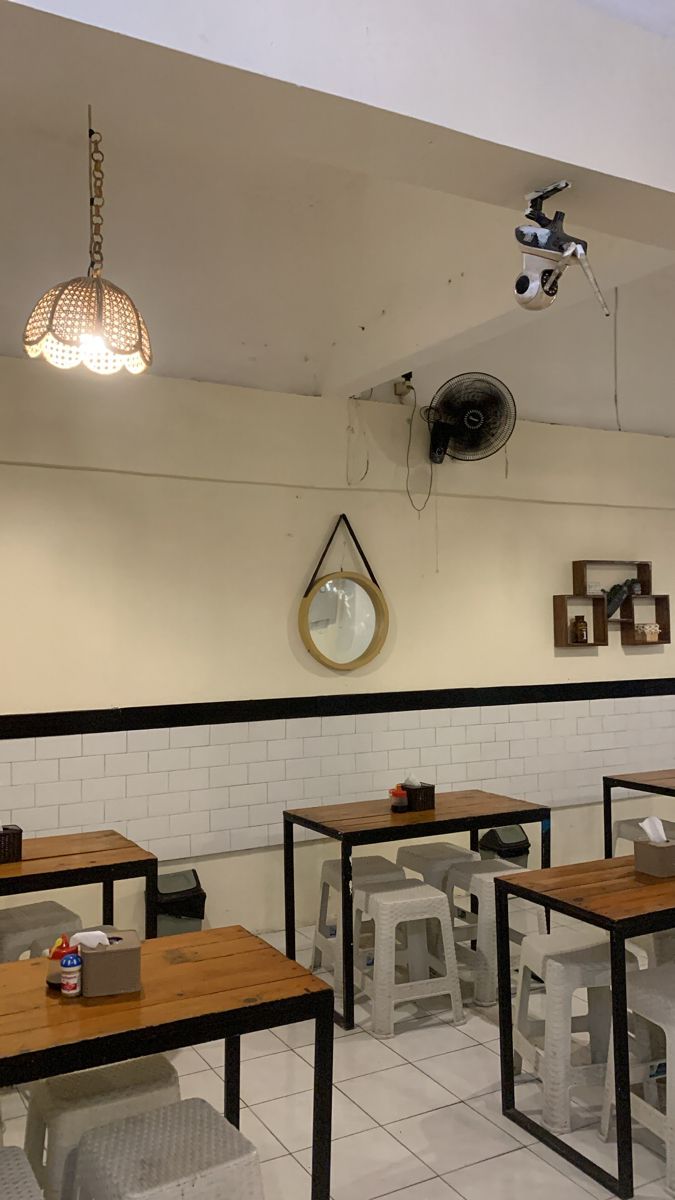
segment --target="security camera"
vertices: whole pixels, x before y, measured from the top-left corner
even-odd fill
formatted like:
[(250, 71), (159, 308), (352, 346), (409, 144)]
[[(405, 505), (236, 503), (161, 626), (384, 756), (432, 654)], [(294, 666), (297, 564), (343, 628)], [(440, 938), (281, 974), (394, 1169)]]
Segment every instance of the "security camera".
[(523, 262), (522, 269), (515, 282), (514, 290), (517, 302), (525, 308), (532, 310), (539, 310), (549, 307), (555, 300), (558, 290), (557, 281), (550, 283), (553, 270), (550, 264), (544, 265), (540, 257), (532, 254), (523, 254)]
[(516, 240), (522, 249), (523, 257), (522, 269), (515, 282), (514, 292), (518, 304), (530, 310), (539, 310), (549, 307), (554, 301), (558, 292), (558, 283), (567, 267), (576, 262), (581, 266), (605, 315), (610, 313), (587, 257), (587, 242), (566, 232), (563, 227), (565, 213), (558, 210), (551, 219), (543, 211), (543, 203), (550, 197), (571, 186), (568, 181), (562, 180), (546, 188), (526, 195), (528, 205), (525, 215), (533, 224), (519, 225), (515, 231)]

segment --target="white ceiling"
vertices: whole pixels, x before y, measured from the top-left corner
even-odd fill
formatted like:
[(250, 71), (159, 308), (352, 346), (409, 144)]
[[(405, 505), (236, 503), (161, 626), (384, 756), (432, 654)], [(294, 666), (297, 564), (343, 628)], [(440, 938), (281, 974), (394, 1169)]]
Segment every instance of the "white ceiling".
[[(105, 240), (106, 274), (133, 295), (149, 324), (158, 374), (309, 394), (359, 390), (411, 366), (441, 381), (461, 358), (480, 370), (493, 358), (518, 393), (522, 416), (600, 425), (610, 421), (605, 363), (609, 328), (596, 309), (586, 312), (587, 287), (580, 272), (569, 272), (554, 312), (525, 315), (513, 305), (512, 288), (519, 258), (513, 235), (521, 193), (567, 172), (562, 165), (465, 138), (443, 142), (446, 131), (11, 5), (0, 2), (0, 137), (4, 156), (0, 201), (0, 354), (20, 354), (22, 324), (40, 291), (87, 268), (86, 102), (94, 102), (95, 124), (103, 130), (106, 174)], [(581, 233), (590, 224), (594, 265), (604, 287), (621, 286), (675, 261), (675, 222), (639, 222), (642, 202), (668, 217), (671, 197), (580, 170), (569, 202), (570, 228)], [(576, 369), (577, 406), (557, 387), (532, 385)], [(661, 392), (664, 427), (670, 420), (669, 393)], [(659, 416), (645, 411), (642, 419), (660, 433)], [(666, 250), (649, 245), (652, 228)], [(579, 338), (592, 339), (587, 352), (579, 353)]]
[(615, 18), (667, 37), (675, 37), (675, 6), (672, 0), (579, 0), (582, 4), (602, 11)]

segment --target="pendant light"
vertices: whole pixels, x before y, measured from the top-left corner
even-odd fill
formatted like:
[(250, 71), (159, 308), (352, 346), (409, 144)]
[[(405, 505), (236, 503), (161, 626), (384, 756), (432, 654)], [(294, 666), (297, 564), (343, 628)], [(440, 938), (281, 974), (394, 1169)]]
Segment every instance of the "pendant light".
[(90, 261), (87, 276), (74, 278), (49, 289), (36, 303), (27, 321), (23, 338), (24, 349), (31, 358), (42, 356), (52, 365), (62, 369), (70, 369), (81, 364), (98, 374), (115, 374), (125, 367), (131, 374), (139, 374), (151, 366), (152, 354), (148, 332), (142, 316), (128, 294), (102, 276), (103, 153), (101, 149), (101, 134), (93, 130), (91, 111), (89, 106)]

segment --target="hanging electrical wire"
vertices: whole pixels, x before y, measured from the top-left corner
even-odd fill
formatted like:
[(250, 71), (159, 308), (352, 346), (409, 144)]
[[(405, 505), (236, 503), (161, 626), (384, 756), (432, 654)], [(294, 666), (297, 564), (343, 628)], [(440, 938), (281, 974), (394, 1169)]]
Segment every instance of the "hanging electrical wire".
[(411, 491), (410, 484), (410, 479), (411, 469), (410, 460), (414, 420), (417, 412), (417, 394), (415, 386), (410, 382), (408, 390), (413, 393), (414, 401), (413, 410), (409, 422), (409, 430), (406, 457), (406, 492), (410, 503), (414, 510), (419, 513), (423, 512), (427, 506), (431, 495), (433, 480), (433, 463), (429, 462), (429, 482), (426, 496), (421, 506), (416, 504)]

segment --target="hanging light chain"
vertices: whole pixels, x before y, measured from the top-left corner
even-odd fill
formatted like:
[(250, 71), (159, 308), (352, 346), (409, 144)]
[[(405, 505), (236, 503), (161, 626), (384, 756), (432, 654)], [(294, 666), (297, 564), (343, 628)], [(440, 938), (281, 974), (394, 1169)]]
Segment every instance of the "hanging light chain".
[(89, 137), (90, 159), (89, 170), (90, 192), (90, 262), (88, 274), (92, 276), (101, 276), (103, 263), (102, 236), (103, 217), (101, 211), (104, 203), (103, 190), (103, 166), (104, 156), (100, 147), (102, 135), (91, 128), (91, 107), (89, 113)]

